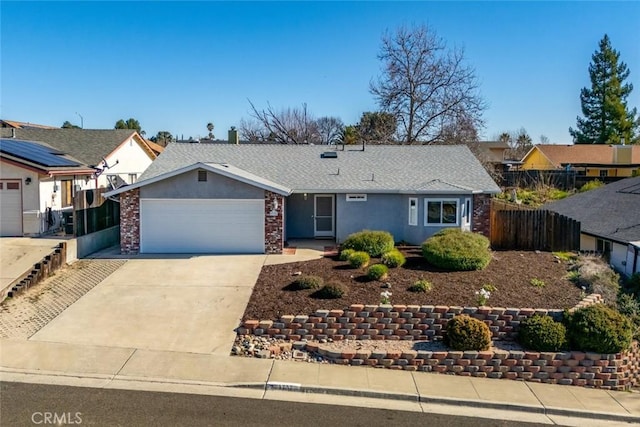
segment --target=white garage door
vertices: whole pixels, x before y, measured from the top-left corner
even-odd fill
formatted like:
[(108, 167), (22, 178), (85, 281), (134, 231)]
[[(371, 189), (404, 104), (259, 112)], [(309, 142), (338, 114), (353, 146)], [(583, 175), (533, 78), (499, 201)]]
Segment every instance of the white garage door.
[(140, 214), (140, 253), (264, 253), (264, 200), (212, 199), (141, 199)]
[(15, 181), (0, 181), (0, 236), (22, 236), (22, 199), (21, 182), (17, 180)]

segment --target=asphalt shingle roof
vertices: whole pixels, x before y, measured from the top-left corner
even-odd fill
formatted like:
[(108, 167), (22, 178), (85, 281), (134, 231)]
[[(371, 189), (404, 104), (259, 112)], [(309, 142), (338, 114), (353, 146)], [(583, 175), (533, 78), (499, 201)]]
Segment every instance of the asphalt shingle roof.
[(577, 194), (555, 202), (544, 205), (544, 208), (575, 219), (581, 222), (582, 231), (615, 240), (629, 242), (640, 241), (640, 176), (617, 181), (600, 188)]
[(7, 138), (11, 138), (14, 131), (16, 139), (43, 142), (61, 151), (66, 153), (88, 165), (95, 166), (101, 162), (102, 158), (108, 155), (135, 132), (134, 130), (124, 129), (102, 130), (78, 129), (0, 129), (0, 136)]
[[(239, 145), (174, 143), (169, 145), (140, 177), (139, 182), (162, 175), (198, 162), (228, 164), (297, 191), (307, 191), (356, 192), (360, 191), (383, 192), (440, 191), (467, 192), (472, 191), (496, 193), (501, 190), (466, 146), (404, 146), (376, 145), (366, 146), (364, 153), (359, 146), (347, 146), (344, 151), (332, 146), (306, 145), (269, 145), (265, 144)], [(337, 151), (337, 158), (321, 158), (322, 152)]]

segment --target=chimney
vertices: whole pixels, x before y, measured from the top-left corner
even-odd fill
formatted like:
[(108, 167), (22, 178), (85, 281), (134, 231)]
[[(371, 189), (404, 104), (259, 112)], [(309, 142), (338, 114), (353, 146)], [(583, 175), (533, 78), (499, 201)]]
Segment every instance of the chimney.
[(613, 145), (613, 164), (632, 164), (632, 151), (633, 147), (625, 145)]
[(15, 128), (12, 128), (11, 131), (11, 137), (15, 139), (16, 137), (16, 135)]
[(230, 130), (228, 132), (228, 140), (229, 144), (234, 144), (238, 145), (239, 143), (238, 131), (237, 131), (235, 126), (231, 126)]

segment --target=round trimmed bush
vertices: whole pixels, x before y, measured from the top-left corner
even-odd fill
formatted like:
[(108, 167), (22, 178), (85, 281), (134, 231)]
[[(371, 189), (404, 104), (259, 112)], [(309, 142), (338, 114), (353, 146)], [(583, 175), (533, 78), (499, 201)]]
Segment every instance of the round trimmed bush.
[(440, 231), (425, 241), (422, 245), (422, 251), (423, 255), (430, 264), (443, 269), (454, 271), (459, 271), (482, 270), (488, 265), (491, 259), (490, 244), (489, 240), (485, 237), (479, 234), (461, 230), (456, 228), (451, 228)]
[(421, 280), (418, 280), (408, 288), (409, 291), (414, 292), (420, 292), (425, 293), (431, 291), (432, 287), (433, 287), (432, 283), (427, 280), (423, 279), (419, 279)]
[(383, 254), (381, 258), (381, 262), (388, 267), (392, 268), (396, 268), (401, 266), (405, 264), (406, 260), (403, 254), (397, 249), (392, 250), (387, 252)]
[(489, 328), (484, 322), (466, 315), (458, 315), (448, 321), (445, 334), (446, 344), (454, 350), (463, 351), (484, 351), (489, 349), (491, 344), (491, 332)]
[(317, 289), (321, 287), (324, 283), (324, 281), (321, 277), (309, 275), (307, 276), (303, 275), (296, 278), (291, 284), (291, 288), (297, 290)]
[(315, 297), (325, 299), (334, 299), (341, 298), (346, 292), (346, 287), (342, 283), (338, 282), (330, 282), (313, 294)]
[(388, 276), (388, 266), (381, 264), (376, 264), (371, 266), (370, 266), (367, 272), (367, 278), (370, 280), (385, 280)]
[(352, 249), (356, 251), (363, 251), (367, 253), (372, 257), (378, 257), (385, 253), (394, 249), (394, 238), (389, 232), (379, 231), (364, 230), (349, 235), (342, 244), (340, 248), (347, 249)]
[(345, 249), (340, 252), (339, 259), (341, 261), (348, 261), (349, 257), (354, 253), (357, 252), (353, 249)]
[(361, 251), (356, 251), (349, 256), (348, 260), (350, 264), (353, 268), (362, 268), (368, 265), (370, 261), (370, 257), (368, 253)]
[(565, 348), (567, 343), (566, 336), (566, 329), (563, 324), (555, 321), (552, 317), (544, 315), (535, 315), (524, 320), (520, 324), (520, 329), (518, 335), (518, 340), (525, 348), (537, 351), (550, 352), (555, 352)]
[(571, 348), (576, 350), (608, 354), (621, 352), (629, 348), (632, 342), (633, 328), (630, 320), (619, 312), (603, 304), (594, 304), (577, 310), (566, 317), (567, 331)]

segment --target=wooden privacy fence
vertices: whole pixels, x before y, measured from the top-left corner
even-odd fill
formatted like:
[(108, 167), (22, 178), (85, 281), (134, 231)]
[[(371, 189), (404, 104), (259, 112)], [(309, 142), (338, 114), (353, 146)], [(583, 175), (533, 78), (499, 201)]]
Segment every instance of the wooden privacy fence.
[(112, 227), (120, 224), (120, 207), (118, 203), (103, 196), (106, 189), (102, 188), (95, 190), (86, 190), (78, 192), (74, 200), (74, 218), (73, 216), (75, 235), (78, 237)]
[(491, 244), (494, 249), (511, 249), (530, 250), (563, 251), (580, 250), (580, 222), (554, 212), (545, 210), (491, 210)]

